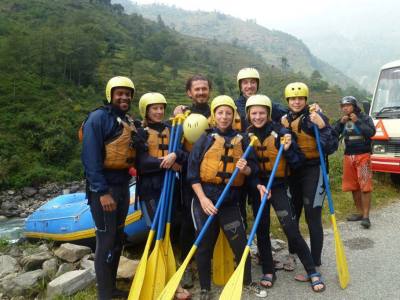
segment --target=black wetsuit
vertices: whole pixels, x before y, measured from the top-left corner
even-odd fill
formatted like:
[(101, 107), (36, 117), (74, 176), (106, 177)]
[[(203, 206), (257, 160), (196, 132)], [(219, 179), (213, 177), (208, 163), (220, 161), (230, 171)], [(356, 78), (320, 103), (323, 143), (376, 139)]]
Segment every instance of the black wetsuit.
[[(219, 228), (222, 228), (233, 251), (237, 264), (239, 262), (246, 245), (246, 234), (242, 218), (239, 207), (240, 195), (240, 187), (231, 187), (230, 191), (219, 210), (215, 218), (200, 244), (196, 253), (196, 260), (200, 281), (200, 285), (202, 289), (210, 290), (211, 284), (211, 259), (213, 254), (213, 250), (219, 233)], [(215, 204), (224, 189), (225, 184), (214, 184), (201, 182), (200, 177), (200, 166), (204, 155), (214, 142), (214, 139), (211, 134), (216, 133), (224, 137), (227, 144), (239, 133), (231, 129), (224, 133), (221, 132), (217, 129), (212, 129), (208, 133), (203, 135), (195, 144), (193, 150), (189, 156), (188, 169), (188, 182), (191, 184), (201, 183), (205, 195)], [(208, 217), (204, 212), (196, 195), (192, 201), (191, 209), (197, 235), (199, 233)], [(244, 284), (249, 284), (251, 281), (251, 273), (250, 258), (246, 263), (244, 278)], [(248, 165), (255, 173), (258, 168), (253, 151), (247, 159)], [(248, 134), (244, 134), (242, 144), (243, 152), (249, 143)]]
[[(85, 122), (83, 130), (83, 144), (81, 157), (84, 167), (87, 184), (87, 194), (88, 202), (96, 228), (96, 237), (95, 266), (97, 285), (98, 299), (105, 300), (111, 299), (113, 289), (115, 289), (117, 270), (124, 240), (124, 224), (128, 212), (130, 195), (129, 190), (129, 181), (131, 177), (128, 172), (128, 169), (114, 170), (103, 169), (103, 164), (105, 153), (104, 146), (106, 141), (111, 139), (121, 133), (123, 127), (116, 121), (119, 116), (123, 121), (127, 121), (125, 113), (117, 109), (110, 105), (106, 105), (105, 107), (92, 112)], [(100, 201), (100, 197), (106, 194), (110, 194), (116, 203), (117, 207), (115, 211), (109, 212), (104, 211)]]
[[(298, 223), (304, 207), (306, 221), (308, 226), (310, 236), (311, 252), (315, 266), (321, 266), (321, 256), (323, 245), (322, 207), (325, 194), (325, 189), (323, 181), (322, 171), (320, 167), (320, 157), (310, 159), (306, 159), (302, 166), (293, 171), (290, 177), (290, 190), (297, 220)], [(326, 156), (335, 152), (338, 147), (338, 137), (336, 133), (330, 125), (328, 119), (320, 113), (326, 125), (323, 129), (319, 129), (321, 146)], [(298, 135), (300, 130), (308, 135), (314, 137), (314, 124), (310, 121), (308, 105), (303, 111), (297, 114), (289, 112), (287, 116), (289, 123), (300, 117), (301, 118), (298, 129), (291, 132)], [(296, 253), (295, 247), (289, 241), (289, 252), (293, 254)]]
[[(271, 197), (268, 201), (264, 209), (260, 223), (257, 229), (257, 242), (262, 268), (263, 274), (272, 274), (275, 272), (274, 268), (270, 238), (270, 210), (272, 205), (275, 211), (286, 236), (298, 255), (306, 271), (309, 275), (316, 272), (315, 267), (310, 251), (299, 230), (291, 200), (286, 175), (279, 177), (275, 176), (271, 190)], [(278, 135), (275, 140), (275, 148), (278, 150), (280, 146), (280, 139), (284, 134), (291, 133), (278, 123), (269, 123), (260, 128), (250, 127), (249, 132), (254, 133), (258, 138), (261, 143), (274, 132)], [(253, 200), (252, 205), (255, 219), (258, 212), (261, 202), (259, 191), (257, 189), (257, 184), (267, 185), (269, 178), (269, 172), (267, 175), (260, 166), (258, 174), (253, 175), (251, 179), (251, 195)], [(289, 165), (292, 170), (298, 168), (303, 162), (306, 159), (293, 138), (292, 143), (289, 149), (283, 152), (281, 160), (285, 159), (288, 164), (285, 173), (289, 172)]]

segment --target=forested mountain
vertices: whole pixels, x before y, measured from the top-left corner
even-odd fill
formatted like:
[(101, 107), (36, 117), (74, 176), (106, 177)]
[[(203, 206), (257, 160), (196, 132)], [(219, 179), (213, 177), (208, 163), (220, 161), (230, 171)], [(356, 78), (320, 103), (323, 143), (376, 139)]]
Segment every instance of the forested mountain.
[(244, 47), (259, 54), (267, 64), (272, 65), (284, 71), (301, 72), (309, 77), (316, 70), (322, 75), (323, 79), (342, 87), (357, 86), (357, 83), (335, 68), (314, 56), (303, 42), (299, 39), (289, 34), (275, 30), (271, 30), (259, 25), (253, 20), (244, 21), (234, 17), (217, 12), (192, 11), (188, 11), (171, 6), (159, 4), (140, 5), (128, 0), (114, 0), (111, 2), (123, 4), (127, 12), (138, 13), (149, 19), (156, 20), (160, 15), (164, 23), (177, 31), (188, 35), (221, 41)]
[(132, 78), (137, 89), (133, 105), (134, 115), (137, 110), (137, 101), (144, 92), (155, 91), (163, 93), (169, 102), (169, 110), (179, 102), (187, 101), (184, 89), (185, 80), (192, 74), (201, 73), (211, 78), (214, 84), (214, 95), (225, 93), (235, 97), (238, 93), (235, 80), (237, 72), (241, 67), (256, 66), (262, 75), (260, 91), (279, 101), (284, 87), (288, 82), (300, 80), (310, 84), (313, 91), (312, 98), (321, 102), (332, 113), (337, 112), (337, 100), (345, 91), (333, 86), (329, 88), (316, 71), (311, 79), (299, 73), (284, 72), (268, 65), (257, 55), (242, 47), (210, 40), (182, 35), (165, 26), (162, 20), (153, 22), (135, 14), (125, 15), (121, 5), (113, 5), (108, 1), (82, 0), (1, 0), (0, 6), (0, 188), (34, 185), (48, 181), (60, 181), (83, 178), (80, 160), (80, 145), (77, 138), (77, 130), (89, 111), (101, 105), (104, 98), (104, 87), (109, 78), (116, 75), (124, 75)]

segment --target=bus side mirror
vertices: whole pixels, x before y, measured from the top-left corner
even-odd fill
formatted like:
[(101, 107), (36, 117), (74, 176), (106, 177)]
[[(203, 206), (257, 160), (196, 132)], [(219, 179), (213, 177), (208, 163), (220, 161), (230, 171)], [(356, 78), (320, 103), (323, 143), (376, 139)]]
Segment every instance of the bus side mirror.
[(370, 105), (371, 105), (369, 101), (362, 101), (363, 109), (366, 114), (369, 114), (370, 109)]

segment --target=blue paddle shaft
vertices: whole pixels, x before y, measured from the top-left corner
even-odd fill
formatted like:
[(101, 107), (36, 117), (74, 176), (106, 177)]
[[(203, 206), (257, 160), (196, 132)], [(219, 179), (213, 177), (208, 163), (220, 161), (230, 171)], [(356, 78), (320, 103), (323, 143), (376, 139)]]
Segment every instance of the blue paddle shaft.
[[(222, 204), (230, 188), (238, 173), (239, 173), (239, 169), (236, 167), (222, 193), (218, 199), (216, 205), (214, 206), (218, 209)], [(197, 238), (194, 243), (194, 245), (198, 246), (202, 239), (205, 233), (213, 220), (215, 215), (210, 215), (207, 219)], [(241, 158), (246, 159), (250, 153), (251, 149), (252, 150), (253, 146), (250, 144), (247, 148), (245, 152)]]
[[(158, 226), (157, 239), (161, 239), (164, 235), (165, 231), (165, 224), (166, 216), (168, 221), (172, 220), (171, 219), (172, 213), (172, 195), (174, 191), (175, 176), (175, 172), (169, 169), (168, 169), (165, 174), (163, 185), (162, 194), (159, 201), (163, 200), (162, 209), (160, 215), (160, 220)], [(182, 124), (178, 124), (177, 126), (172, 126), (169, 144), (169, 154), (177, 151), (178, 145), (181, 141), (181, 137), (183, 130)]]
[(334, 206), (330, 188), (329, 179), (327, 175), (326, 165), (325, 162), (324, 155), (320, 140), (320, 135), (319, 130), (315, 124), (314, 125), (314, 131), (316, 139), (318, 150), (319, 151), (320, 163), (323, 175), (323, 179), (325, 184), (325, 188), (327, 195), (330, 213), (330, 214), (334, 214)]
[[(161, 239), (163, 235), (164, 220), (165, 220), (166, 210), (167, 205), (166, 201), (168, 193), (167, 188), (168, 190), (168, 186), (170, 175), (168, 171), (167, 171), (164, 176), (162, 192), (160, 196), (159, 203), (160, 208), (161, 206), (160, 212), (158, 218), (158, 220), (157, 240)], [(174, 121), (170, 132), (170, 136), (168, 148), (168, 153), (172, 152), (174, 136), (175, 134), (175, 124)]]
[[(271, 189), (275, 175), (277, 169), (283, 152), (284, 146), (284, 144), (281, 144), (271, 173), (266, 187), (266, 192), (261, 200), (261, 203), (257, 213), (257, 215), (252, 228), (250, 235), (248, 239), (247, 245), (250, 246), (253, 240), (260, 222), (263, 210), (268, 200), (268, 196), (269, 192)], [(254, 199), (253, 201), (258, 201)]]

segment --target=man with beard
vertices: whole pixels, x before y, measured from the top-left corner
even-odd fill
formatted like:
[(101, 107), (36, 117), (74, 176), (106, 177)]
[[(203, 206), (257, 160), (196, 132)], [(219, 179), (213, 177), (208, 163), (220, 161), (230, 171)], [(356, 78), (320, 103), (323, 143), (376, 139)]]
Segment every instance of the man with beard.
[[(207, 118), (211, 116), (210, 107), (208, 103), (212, 86), (211, 80), (202, 75), (198, 74), (189, 78), (186, 83), (186, 95), (192, 100), (192, 104), (190, 106), (180, 105), (175, 108), (174, 115), (185, 112), (188, 110), (193, 114), (200, 114)], [(181, 172), (181, 208), (182, 212), (181, 219), (180, 237), (181, 261), (183, 261), (188, 254), (194, 242), (195, 237), (195, 233), (191, 210), (191, 205), (194, 194), (190, 185), (186, 184), (187, 172), (187, 165), (184, 165)], [(191, 267), (188, 267), (183, 276), (181, 284), (183, 288), (193, 288), (193, 272)], [(185, 141), (185, 150), (190, 152), (193, 145), (192, 145)]]
[(210, 115), (210, 108), (208, 103), (212, 86), (211, 81), (202, 75), (194, 75), (187, 80), (186, 85), (186, 92), (188, 97), (192, 100), (192, 106), (178, 105), (174, 111), (174, 116), (180, 113), (184, 113), (186, 110), (190, 110), (191, 113), (196, 113), (204, 115), (207, 119)]
[(91, 112), (83, 125), (83, 144), (81, 158), (83, 163), (86, 180), (86, 190), (88, 202), (96, 228), (96, 239), (95, 266), (97, 285), (98, 299), (105, 300), (113, 298), (127, 297), (129, 293), (116, 289), (116, 275), (121, 254), (124, 235), (124, 225), (128, 210), (130, 197), (129, 188), (129, 181), (131, 177), (128, 171), (133, 164), (135, 157), (135, 152), (132, 145), (132, 134), (137, 131), (133, 124), (133, 120), (128, 115), (135, 90), (133, 82), (127, 77), (118, 76), (110, 79), (107, 84), (105, 105)]

